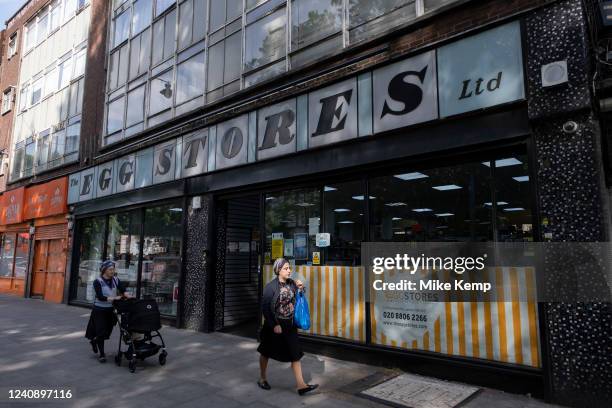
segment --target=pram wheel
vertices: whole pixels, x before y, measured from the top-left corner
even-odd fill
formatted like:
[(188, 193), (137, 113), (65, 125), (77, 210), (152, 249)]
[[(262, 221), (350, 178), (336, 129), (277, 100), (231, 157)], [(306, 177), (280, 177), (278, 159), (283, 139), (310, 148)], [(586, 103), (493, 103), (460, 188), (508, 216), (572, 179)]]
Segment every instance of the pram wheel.
[(114, 359), (117, 366), (121, 366), (122, 359), (122, 355), (121, 352), (119, 352), (115, 355), (115, 359)]
[(162, 366), (166, 364), (166, 361), (167, 353), (165, 350), (161, 352), (159, 356), (159, 364), (162, 365)]
[(136, 359), (131, 359), (129, 363), (129, 370), (132, 374), (133, 373), (136, 371)]

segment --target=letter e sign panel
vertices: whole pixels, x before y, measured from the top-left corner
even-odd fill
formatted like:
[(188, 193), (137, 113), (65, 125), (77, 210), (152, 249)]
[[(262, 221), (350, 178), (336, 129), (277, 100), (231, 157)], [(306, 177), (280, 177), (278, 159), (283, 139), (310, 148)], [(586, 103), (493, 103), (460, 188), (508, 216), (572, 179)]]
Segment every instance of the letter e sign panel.
[(520, 27), (519, 22), (516, 21), (442, 47), (438, 51), (438, 74), (440, 115), (444, 117), (514, 101), (525, 98), (524, 87)]
[(246, 114), (231, 120), (221, 123), (217, 125), (216, 138), (216, 169), (226, 168), (242, 164), (247, 163), (248, 133), (248, 115)]
[(356, 77), (313, 92), (308, 95), (309, 105), (309, 143), (308, 147), (315, 147), (350, 139), (357, 137), (357, 81)]
[(374, 127), (375, 133), (428, 121), (438, 118), (437, 96), (435, 51), (432, 51), (389, 65), (374, 71), (373, 76), (373, 85)]

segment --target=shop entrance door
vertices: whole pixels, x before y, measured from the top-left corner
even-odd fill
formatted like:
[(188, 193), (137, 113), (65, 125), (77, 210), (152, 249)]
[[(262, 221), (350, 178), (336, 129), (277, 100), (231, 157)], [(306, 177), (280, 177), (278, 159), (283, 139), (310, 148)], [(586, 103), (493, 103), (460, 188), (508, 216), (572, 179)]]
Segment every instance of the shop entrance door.
[(66, 259), (66, 253), (64, 249), (64, 239), (50, 239), (48, 240), (37, 240), (35, 243), (35, 250), (32, 275), (31, 296), (43, 298), (44, 300), (56, 303), (61, 303), (63, 295)]
[(224, 300), (223, 329), (238, 334), (249, 336), (256, 336), (259, 311), (259, 290), (260, 264), (259, 260), (260, 232), (260, 214), (259, 195), (227, 200), (226, 202), (226, 235), (224, 265), (225, 274), (224, 279)]

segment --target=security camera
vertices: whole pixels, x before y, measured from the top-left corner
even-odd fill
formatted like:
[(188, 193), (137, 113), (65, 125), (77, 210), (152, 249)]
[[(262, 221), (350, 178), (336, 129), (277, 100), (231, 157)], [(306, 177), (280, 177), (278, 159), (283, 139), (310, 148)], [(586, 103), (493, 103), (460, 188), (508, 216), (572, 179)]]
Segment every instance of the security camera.
[(572, 121), (567, 121), (569, 122), (565, 122), (562, 127), (563, 132), (567, 134), (571, 134), (575, 133), (578, 129), (579, 125), (576, 122)]

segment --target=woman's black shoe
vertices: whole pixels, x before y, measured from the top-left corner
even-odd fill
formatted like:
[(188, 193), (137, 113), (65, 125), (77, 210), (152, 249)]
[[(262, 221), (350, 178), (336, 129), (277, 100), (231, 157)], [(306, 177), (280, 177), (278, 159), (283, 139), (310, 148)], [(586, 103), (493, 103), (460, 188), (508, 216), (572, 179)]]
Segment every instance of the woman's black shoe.
[(93, 353), (97, 354), (98, 353), (98, 349), (97, 344), (94, 340), (90, 341), (90, 343), (92, 347)]
[(106, 363), (106, 357), (104, 356), (100, 356), (98, 359), (99, 362), (102, 363)]
[(262, 380), (258, 380), (257, 383), (257, 385), (261, 388), (265, 390), (269, 390), (272, 388), (266, 380), (260, 381)]
[(298, 389), (298, 394), (301, 396), (317, 388), (318, 386), (318, 384), (308, 384), (306, 388)]

